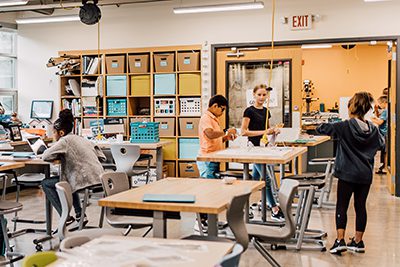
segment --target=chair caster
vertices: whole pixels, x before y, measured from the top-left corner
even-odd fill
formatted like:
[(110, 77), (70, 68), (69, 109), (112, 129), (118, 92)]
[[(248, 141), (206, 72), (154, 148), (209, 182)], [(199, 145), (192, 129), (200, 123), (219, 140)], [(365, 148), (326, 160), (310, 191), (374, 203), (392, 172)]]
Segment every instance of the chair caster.
[(271, 250), (285, 250), (287, 249), (285, 245), (271, 244)]
[(36, 244), (36, 246), (35, 247), (37, 252), (41, 252), (43, 250), (43, 246), (40, 244)]

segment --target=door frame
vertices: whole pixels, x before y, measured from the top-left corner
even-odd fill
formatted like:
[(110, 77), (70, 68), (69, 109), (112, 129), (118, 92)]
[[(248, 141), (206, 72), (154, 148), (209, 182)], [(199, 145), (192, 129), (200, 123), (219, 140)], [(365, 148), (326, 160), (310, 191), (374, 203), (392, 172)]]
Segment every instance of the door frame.
[[(395, 196), (400, 197), (400, 119), (398, 120), (396, 114), (400, 114), (400, 61), (400, 50), (397, 48), (396, 53), (396, 99), (395, 114), (391, 114), (391, 120), (394, 120), (396, 128), (395, 133), (395, 150), (390, 152), (395, 154), (395, 178), (394, 176), (395, 184)], [(375, 41), (391, 41), (396, 43), (396, 47), (400, 46), (400, 35), (395, 35), (391, 36), (381, 36), (363, 37), (341, 38), (314, 39), (306, 40), (299, 40), (277, 41), (273, 44), (278, 48), (283, 47), (307, 44), (337, 43), (351, 43)], [(211, 93), (215, 95), (216, 89), (216, 54), (218, 49), (234, 47), (238, 48), (249, 47), (271, 47), (271, 42), (251, 42), (247, 43), (234, 43), (212, 44), (211, 47)]]

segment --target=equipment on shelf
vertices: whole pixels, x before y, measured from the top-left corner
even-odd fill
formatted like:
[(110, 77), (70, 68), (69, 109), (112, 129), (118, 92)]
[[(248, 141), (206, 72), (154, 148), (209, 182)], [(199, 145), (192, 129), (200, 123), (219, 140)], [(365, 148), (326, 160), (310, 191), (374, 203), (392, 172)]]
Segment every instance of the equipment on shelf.
[(311, 103), (318, 100), (319, 98), (312, 97), (313, 93), (312, 91), (314, 90), (313, 84), (311, 80), (304, 80), (303, 83), (303, 89), (304, 95), (303, 100), (305, 100), (306, 104), (306, 112), (309, 113), (310, 113), (310, 109)]
[(82, 23), (89, 25), (93, 25), (99, 22), (101, 18), (101, 11), (99, 7), (97, 6), (98, 0), (93, 0), (92, 2), (94, 3), (87, 3), (90, 1), (86, 0), (82, 0), (82, 6), (80, 7), (79, 16)]
[(79, 73), (80, 65), (80, 56), (72, 55), (67, 55), (65, 54), (59, 57), (51, 57), (46, 65), (48, 67), (52, 67), (56, 66), (60, 69), (59, 70), (56, 74), (57, 75), (73, 75)]

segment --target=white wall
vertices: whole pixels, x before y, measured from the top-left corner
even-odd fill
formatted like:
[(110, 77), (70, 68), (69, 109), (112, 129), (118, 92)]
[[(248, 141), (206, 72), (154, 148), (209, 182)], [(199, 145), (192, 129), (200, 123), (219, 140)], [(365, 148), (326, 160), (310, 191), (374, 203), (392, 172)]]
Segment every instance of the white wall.
[[(178, 6), (180, 1), (173, 1), (159, 4), (131, 5), (119, 7), (101, 7), (103, 16), (101, 22), (101, 48), (121, 48), (155, 46), (197, 44), (203, 44), (206, 40), (209, 44), (222, 43), (265, 41), (271, 41), (271, 6), (270, 1), (264, 1), (267, 7), (260, 11), (254, 11), (183, 15), (174, 15), (171, 7)], [(400, 17), (398, 13), (400, 9), (400, 0), (378, 3), (365, 3), (361, 0), (286, 0), (277, 2), (276, 26), (275, 35), (276, 40), (293, 40), (350, 37), (400, 35)], [(29, 116), (31, 99), (54, 99), (58, 111), (59, 97), (59, 85), (58, 78), (55, 74), (56, 69), (47, 69), (45, 65), (49, 58), (56, 55), (59, 50), (74, 50), (97, 49), (97, 26), (87, 26), (77, 22), (28, 25), (19, 25), (18, 54), (19, 59), (18, 68), (19, 112), (22, 118), (27, 120)], [(284, 25), (279, 22), (280, 17), (298, 14), (322, 14), (322, 20), (314, 24), (313, 30), (292, 32), (288, 29), (288, 25)], [(182, 1), (186, 4), (193, 3), (197, 1)], [(61, 14), (66, 12), (56, 11)], [(212, 2), (224, 2), (216, 0)]]

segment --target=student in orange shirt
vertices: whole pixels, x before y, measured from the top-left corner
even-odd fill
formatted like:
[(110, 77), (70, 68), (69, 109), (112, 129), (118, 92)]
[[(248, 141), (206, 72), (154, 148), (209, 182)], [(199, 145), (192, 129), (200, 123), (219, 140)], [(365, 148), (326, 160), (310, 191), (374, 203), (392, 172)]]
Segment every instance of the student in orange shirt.
[[(200, 155), (224, 149), (224, 142), (235, 139), (237, 134), (236, 129), (233, 128), (229, 129), (225, 132), (221, 129), (218, 118), (222, 116), (228, 105), (228, 101), (224, 96), (220, 95), (216, 95), (211, 98), (209, 102), (209, 106), (207, 110), (202, 116), (199, 123), (199, 131), (200, 149), (199, 153)], [(216, 162), (197, 162), (198, 167), (200, 172), (200, 176), (204, 178), (218, 178), (219, 168), (220, 163)]]

